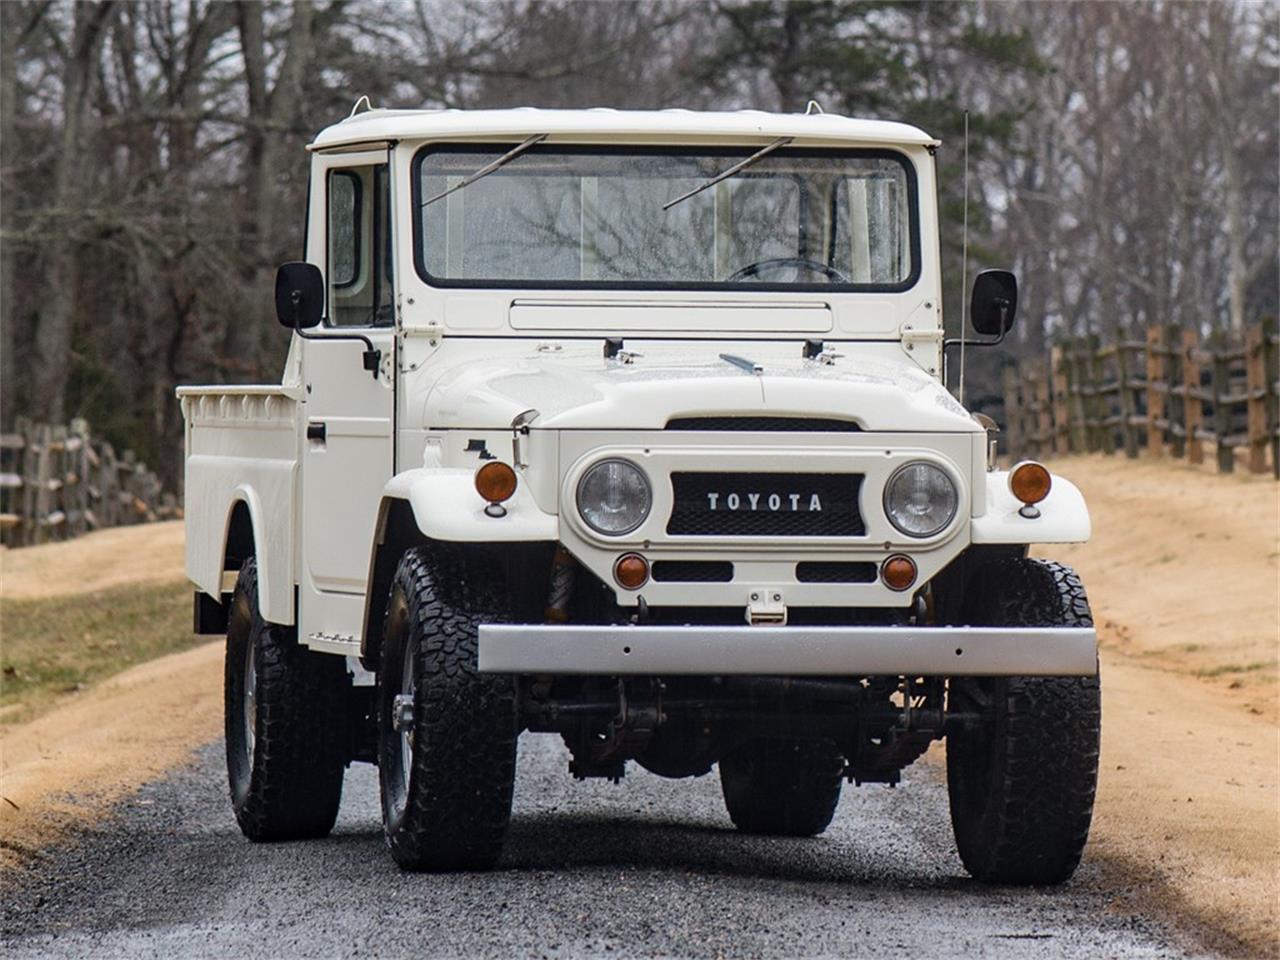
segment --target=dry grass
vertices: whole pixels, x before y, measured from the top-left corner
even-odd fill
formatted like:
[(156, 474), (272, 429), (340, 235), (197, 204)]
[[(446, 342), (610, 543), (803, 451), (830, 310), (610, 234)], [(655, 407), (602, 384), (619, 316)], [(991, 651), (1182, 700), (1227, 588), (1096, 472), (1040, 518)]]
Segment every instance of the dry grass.
[(191, 631), (191, 586), (177, 582), (159, 585), (121, 586), (88, 594), (42, 599), (5, 599), (0, 605), (0, 723), (11, 724), (26, 721), (93, 683), (142, 662), (195, 646), (200, 640)]

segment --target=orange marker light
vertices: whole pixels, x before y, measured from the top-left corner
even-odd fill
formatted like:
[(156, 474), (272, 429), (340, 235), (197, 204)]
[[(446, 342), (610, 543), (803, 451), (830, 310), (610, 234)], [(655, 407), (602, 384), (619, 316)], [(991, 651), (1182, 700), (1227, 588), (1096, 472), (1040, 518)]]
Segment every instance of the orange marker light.
[(1024, 461), (1015, 465), (1009, 475), (1009, 487), (1014, 496), (1023, 504), (1036, 504), (1045, 499), (1051, 490), (1052, 482), (1051, 474), (1046, 467), (1036, 461)]
[(517, 478), (514, 469), (509, 465), (500, 461), (491, 461), (480, 467), (475, 474), (475, 487), (480, 496), (489, 503), (501, 503), (507, 500), (514, 494), (517, 484)]
[(917, 574), (917, 568), (915, 563), (911, 558), (904, 555), (895, 555), (886, 559), (881, 566), (881, 578), (885, 585), (894, 591), (903, 591), (911, 587), (915, 582)]
[(646, 583), (649, 577), (649, 566), (647, 560), (638, 554), (630, 553), (619, 557), (614, 566), (614, 577), (620, 586), (632, 590), (637, 589)]

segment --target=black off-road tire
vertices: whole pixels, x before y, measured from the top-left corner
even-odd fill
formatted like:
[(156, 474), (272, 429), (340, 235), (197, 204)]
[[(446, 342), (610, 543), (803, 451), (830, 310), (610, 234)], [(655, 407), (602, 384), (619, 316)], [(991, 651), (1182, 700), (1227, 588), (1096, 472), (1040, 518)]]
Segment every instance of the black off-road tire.
[(827, 741), (790, 740), (757, 740), (741, 745), (720, 759), (719, 766), (723, 795), (729, 816), (736, 827), (746, 833), (781, 836), (806, 837), (821, 834), (831, 822), (840, 796), (844, 761), (834, 744)]
[[(343, 658), (309, 651), (297, 643), (295, 629), (265, 622), (260, 613), (255, 559), (249, 559), (240, 570), (229, 610), (225, 668), (225, 728), (228, 775), (233, 809), (241, 830), (252, 842), (279, 841), (323, 837), (331, 831), (338, 812), (347, 757), (344, 725), (350, 681)], [(253, 701), (245, 700), (247, 684), (253, 683)]]
[[(967, 871), (978, 880), (994, 884), (1049, 885), (1067, 881), (1077, 868), (1088, 836), (1097, 781), (1100, 735), (1100, 680), (1095, 676), (1064, 678), (970, 678), (950, 681), (950, 709), (982, 714), (983, 723), (951, 733), (947, 739), (947, 774), (952, 824), (960, 856)], [(1037, 559), (1007, 559), (986, 564), (969, 584), (966, 623), (989, 626), (1091, 626), (1093, 622), (1085, 590), (1071, 567)]]
[[(436, 872), (491, 869), (500, 855), (510, 818), (518, 736), (513, 678), (477, 673), (478, 625), (508, 619), (492, 578), (476, 575), (460, 559), (435, 556), (420, 548), (406, 552), (396, 571), (388, 604), (379, 670), (379, 763), (384, 833), (394, 859), (404, 870)], [(404, 738), (394, 723), (395, 696), (405, 692), (406, 663), (413, 664), (411, 738)]]

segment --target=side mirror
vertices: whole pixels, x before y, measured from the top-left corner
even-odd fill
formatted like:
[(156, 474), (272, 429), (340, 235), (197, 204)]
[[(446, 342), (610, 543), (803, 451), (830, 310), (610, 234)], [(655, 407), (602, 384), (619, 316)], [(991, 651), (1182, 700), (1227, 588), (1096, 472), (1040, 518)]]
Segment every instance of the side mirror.
[(992, 269), (980, 272), (974, 280), (970, 308), (970, 318), (973, 328), (979, 333), (990, 336), (1003, 337), (1012, 326), (1016, 315), (1018, 294), (1016, 277), (1009, 271)]
[(278, 321), (289, 329), (307, 329), (319, 325), (323, 317), (325, 297), (324, 280), (319, 268), (309, 262), (286, 262), (278, 268), (275, 285), (275, 302)]

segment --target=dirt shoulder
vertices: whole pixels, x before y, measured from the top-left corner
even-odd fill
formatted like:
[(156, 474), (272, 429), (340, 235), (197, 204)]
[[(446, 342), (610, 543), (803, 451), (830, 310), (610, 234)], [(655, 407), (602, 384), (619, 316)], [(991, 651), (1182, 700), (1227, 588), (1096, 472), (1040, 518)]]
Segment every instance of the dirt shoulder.
[(195, 749), (219, 736), (222, 718), (222, 644), (216, 641), (185, 652), (164, 657), (133, 668), (103, 682), (31, 722), (0, 731), (0, 868), (20, 865), (39, 855), (40, 849), (81, 824), (92, 823), (141, 784), (188, 760)]
[(12, 549), (0, 546), (0, 599), (20, 598), (36, 599), (95, 592), (118, 586), (183, 580), (184, 563), (184, 525), (181, 520), (113, 528), (92, 533), (72, 541)]
[[(5, 666), (0, 682), (3, 715), (0, 725), (0, 868), (23, 864), (65, 833), (97, 819), (144, 782), (187, 760), (195, 748), (218, 736), (221, 720), (221, 644), (217, 642), (156, 659), (158, 653), (191, 645), (189, 588), (183, 582), (183, 524), (172, 522), (109, 529), (67, 542), (0, 552), (0, 648)], [(122, 665), (148, 660), (122, 672)]]
[(1074, 565), (1084, 578), (1100, 629), (1103, 687), (1103, 741), (1098, 798), (1087, 857), (1102, 863), (1117, 896), (1116, 907), (1175, 915), (1211, 948), (1242, 956), (1280, 955), (1280, 733), (1277, 729), (1277, 653), (1280, 648), (1280, 596), (1277, 579), (1280, 489), (1272, 479), (1218, 475), (1172, 463), (1092, 457), (1055, 462), (1052, 469), (1079, 484), (1093, 512), (1094, 536), (1089, 544), (1038, 551)]

